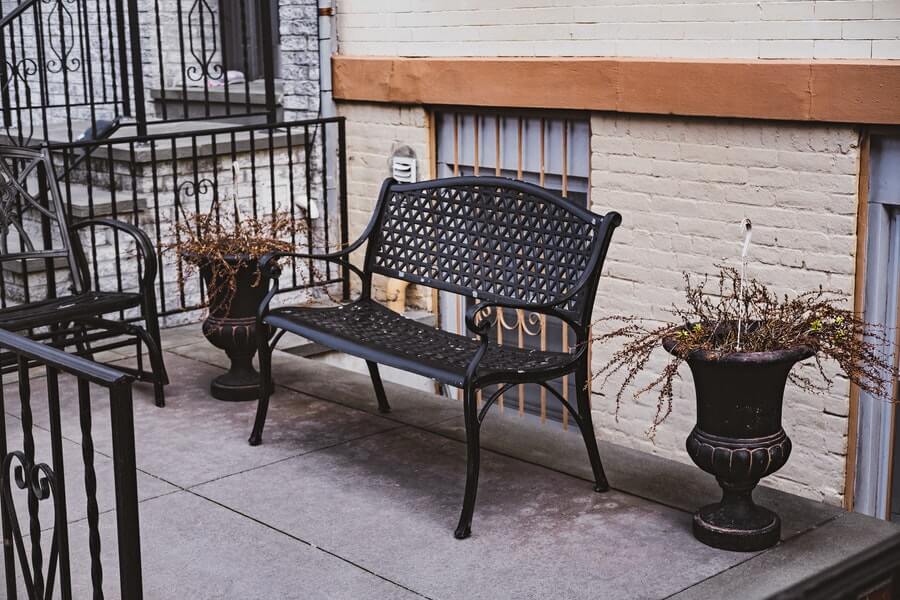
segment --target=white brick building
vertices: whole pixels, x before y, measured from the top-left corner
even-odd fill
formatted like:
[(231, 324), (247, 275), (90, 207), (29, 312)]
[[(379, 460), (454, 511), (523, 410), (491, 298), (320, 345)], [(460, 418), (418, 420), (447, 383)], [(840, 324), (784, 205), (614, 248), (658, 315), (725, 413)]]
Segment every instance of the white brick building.
[[(486, 4), (472, 0), (447, 1), (341, 0), (334, 18), (339, 46), (333, 60), (335, 96), (340, 114), (347, 116), (351, 237), (366, 224), (393, 152), (405, 145), (415, 153), (421, 178), (441, 175), (449, 170), (515, 174), (505, 155), (516, 152), (515, 122), (520, 123), (519, 156), (538, 122), (548, 145), (561, 143), (554, 127), (563, 128), (562, 167), (554, 164), (542, 133), (540, 166), (525, 167), (553, 187), (582, 185), (589, 204), (597, 211), (620, 210), (625, 222), (615, 236), (597, 297), (595, 316), (618, 313), (659, 319), (681, 295), (682, 272), (713, 273), (716, 263), (734, 261), (740, 250), (738, 223), (746, 216), (754, 221), (751, 274), (787, 293), (822, 286), (840, 291), (861, 312), (871, 304), (862, 289), (886, 275), (866, 255), (866, 247), (882, 243), (865, 227), (876, 191), (870, 188), (869, 165), (893, 159), (892, 169), (882, 169), (878, 184), (900, 190), (900, 156), (887, 153), (900, 115), (900, 1), (707, 2), (603, 0), (503, 0)], [(854, 491), (865, 505), (857, 508), (884, 516), (889, 510), (875, 480), (890, 476), (890, 464), (857, 485), (857, 475), (892, 451), (893, 440), (877, 438), (865, 418), (872, 410), (841, 378), (830, 393), (819, 397), (788, 389), (784, 425), (795, 442), (792, 461), (766, 484), (831, 503), (852, 506)], [(616, 421), (609, 390), (594, 389), (593, 414), (599, 437), (687, 462), (683, 441), (694, 422), (693, 392), (687, 375), (677, 390), (676, 410), (651, 443), (645, 434), (656, 407), (652, 397), (624, 404)], [(434, 298), (411, 290), (409, 301), (435, 308)], [(477, 150), (468, 158), (460, 148), (471, 141), (473, 128)], [(598, 365), (607, 351), (597, 348), (593, 359)], [(877, 418), (893, 422), (892, 409)], [(456, 146), (446, 140), (452, 130)]]

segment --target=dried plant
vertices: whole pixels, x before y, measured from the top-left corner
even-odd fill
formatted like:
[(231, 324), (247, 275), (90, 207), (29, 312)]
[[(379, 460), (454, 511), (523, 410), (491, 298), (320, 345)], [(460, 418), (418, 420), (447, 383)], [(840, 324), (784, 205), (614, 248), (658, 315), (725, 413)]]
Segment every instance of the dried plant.
[[(252, 286), (260, 285), (262, 275), (257, 261), (271, 251), (294, 251), (294, 244), (287, 240), (309, 238), (306, 218), (294, 218), (289, 214), (276, 212), (264, 215), (242, 215), (238, 207), (237, 194), (232, 192), (227, 210), (219, 201), (218, 194), (214, 197), (208, 211), (188, 214), (179, 203), (178, 208), (181, 218), (174, 227), (174, 241), (166, 248), (177, 253), (185, 263), (179, 262), (178, 283), (182, 287), (186, 278), (203, 269), (209, 269), (210, 275), (208, 286), (208, 309), (212, 314), (227, 315), (237, 291), (237, 275), (243, 269), (255, 269)], [(190, 193), (204, 192), (207, 188), (202, 188)]]
[(626, 389), (648, 365), (652, 353), (667, 339), (671, 345), (671, 359), (656, 377), (633, 394), (635, 399), (652, 390), (658, 389), (656, 412), (648, 433), (652, 440), (658, 426), (672, 413), (674, 380), (682, 363), (695, 351), (704, 351), (714, 357), (740, 352), (761, 352), (806, 347), (812, 351), (821, 382), (792, 372), (789, 379), (803, 390), (819, 392), (829, 389), (833, 383), (823, 367), (823, 360), (834, 360), (844, 375), (864, 391), (891, 401), (893, 380), (898, 376), (893, 364), (894, 348), (883, 328), (866, 322), (850, 310), (842, 307), (845, 300), (840, 294), (820, 289), (791, 297), (777, 295), (756, 279), (743, 281), (737, 269), (720, 267), (714, 292), (707, 290), (708, 278), (695, 282), (685, 273), (685, 306), (673, 306), (673, 321), (653, 326), (636, 317), (609, 317), (598, 321), (596, 325), (615, 324), (613, 330), (594, 336), (593, 341), (602, 344), (624, 339), (624, 345), (593, 374), (595, 378), (602, 377), (604, 383), (615, 373), (623, 371), (625, 376), (616, 396), (616, 416)]

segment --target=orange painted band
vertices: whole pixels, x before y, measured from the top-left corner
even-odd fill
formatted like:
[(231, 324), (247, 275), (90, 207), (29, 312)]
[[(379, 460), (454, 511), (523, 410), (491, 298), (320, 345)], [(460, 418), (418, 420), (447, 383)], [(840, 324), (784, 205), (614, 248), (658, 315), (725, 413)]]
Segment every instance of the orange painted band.
[(601, 58), (428, 58), (362, 57), (337, 55), (333, 57), (333, 94), (336, 100), (486, 107), (570, 109), (635, 113), (891, 125), (900, 123), (900, 61), (716, 60)]

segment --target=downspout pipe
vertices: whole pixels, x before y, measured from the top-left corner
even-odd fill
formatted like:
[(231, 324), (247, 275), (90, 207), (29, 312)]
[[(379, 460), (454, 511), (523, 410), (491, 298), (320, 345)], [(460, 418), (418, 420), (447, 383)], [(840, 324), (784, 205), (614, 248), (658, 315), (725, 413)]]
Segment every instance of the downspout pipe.
[(332, 81), (331, 58), (336, 48), (335, 11), (335, 0), (318, 0), (318, 37), (320, 84), (319, 96), (320, 100), (319, 110), (321, 117), (326, 118), (332, 117), (337, 114), (332, 92)]

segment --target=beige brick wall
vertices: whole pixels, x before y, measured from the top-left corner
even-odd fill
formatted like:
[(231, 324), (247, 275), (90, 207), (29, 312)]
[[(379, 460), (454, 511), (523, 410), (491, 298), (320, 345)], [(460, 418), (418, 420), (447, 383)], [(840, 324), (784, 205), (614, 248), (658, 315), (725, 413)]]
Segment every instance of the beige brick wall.
[(896, 0), (791, 0), (787, 1), (631, 0), (496, 0), (487, 4), (479, 0), (343, 0), (338, 3), (338, 36), (340, 53), (355, 55), (443, 56), (598, 56), (760, 58), (900, 58), (900, 3)]
[[(853, 295), (857, 195), (858, 135), (854, 128), (722, 120), (632, 116), (594, 116), (592, 120), (592, 202), (599, 213), (613, 208), (623, 213), (624, 225), (616, 232), (596, 301), (595, 317), (618, 313), (664, 320), (672, 303), (682, 299), (682, 272), (714, 273), (716, 261), (736, 265), (741, 246), (739, 223), (745, 216), (753, 220), (754, 232), (748, 273), (784, 292), (797, 292), (821, 286)], [(827, 395), (808, 394), (790, 385), (785, 398), (784, 424), (795, 445), (791, 459), (783, 470), (766, 480), (767, 484), (833, 504), (842, 500), (847, 440), (848, 384), (840, 379)], [(684, 440), (695, 421), (694, 393), (688, 368), (676, 388), (675, 412), (659, 429), (654, 445), (645, 435), (655, 410), (655, 396), (645, 396), (636, 403), (626, 394), (617, 422), (614, 417), (614, 385), (595, 386), (594, 415), (599, 437), (685, 462)], [(600, 364), (613, 348), (594, 347), (594, 364)], [(667, 357), (661, 349), (654, 357), (653, 367), (658, 368)], [(643, 375), (635, 388), (650, 380), (650, 374)]]
[[(426, 111), (420, 106), (405, 107), (394, 105), (362, 103), (339, 103), (338, 113), (347, 118), (348, 208), (351, 241), (357, 238), (370, 220), (383, 180), (390, 176), (389, 161), (395, 150), (402, 146), (411, 146), (417, 158), (419, 178), (427, 178), (431, 161)], [(417, 290), (415, 286), (410, 286), (406, 296), (410, 305), (415, 306), (430, 307), (431, 290)], [(376, 297), (383, 299), (383, 281), (376, 281)]]
[[(620, 210), (624, 224), (616, 233), (597, 296), (595, 318), (612, 314), (633, 314), (652, 319), (667, 318), (666, 309), (682, 297), (682, 272), (713, 273), (717, 263), (735, 264), (741, 245), (739, 223), (746, 216), (754, 221), (754, 233), (749, 273), (787, 294), (823, 285), (852, 297), (855, 261), (858, 151), (858, 133), (851, 127), (667, 117), (596, 115), (592, 119), (592, 150), (591, 197), (595, 211)], [(794, 455), (782, 471), (766, 480), (765, 484), (834, 504), (842, 501), (847, 444), (848, 384), (839, 378), (832, 392), (820, 396), (788, 387), (784, 415), (785, 428), (794, 441)], [(430, 161), (426, 112), (423, 108), (359, 103), (340, 103), (338, 112), (347, 117), (351, 238), (355, 238), (369, 220), (393, 150), (400, 145), (410, 145), (418, 155), (420, 176), (426, 178)], [(646, 396), (636, 403), (627, 395), (616, 422), (612, 381), (605, 389), (595, 384), (594, 416), (599, 438), (687, 462), (684, 440), (695, 422), (694, 393), (688, 370), (676, 387), (676, 410), (651, 442), (645, 434), (655, 411), (655, 396)], [(409, 301), (426, 307), (430, 292), (411, 290)], [(598, 366), (613, 348), (594, 348), (594, 364)], [(654, 357), (653, 368), (659, 368), (667, 357), (661, 349)], [(637, 384), (652, 378), (652, 368)]]

